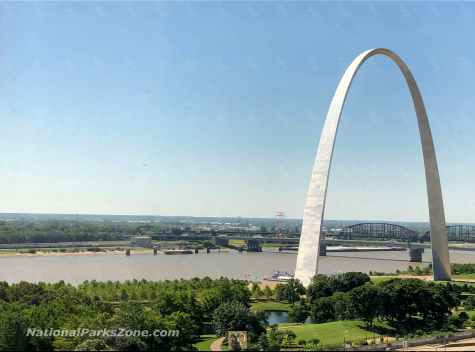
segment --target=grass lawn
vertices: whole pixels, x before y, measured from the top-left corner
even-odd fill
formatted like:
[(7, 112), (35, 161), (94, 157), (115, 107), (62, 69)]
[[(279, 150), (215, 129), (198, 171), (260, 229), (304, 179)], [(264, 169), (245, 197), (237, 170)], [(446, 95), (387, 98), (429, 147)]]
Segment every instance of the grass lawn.
[(288, 303), (279, 302), (275, 301), (259, 301), (251, 304), (251, 309), (254, 311), (288, 311), (290, 310), (290, 304)]
[(208, 334), (210, 335), (201, 335), (200, 337), (200, 341), (194, 344), (194, 348), (195, 347), (200, 351), (210, 351), (210, 347), (212, 343), (213, 342), (218, 338), (217, 336), (213, 334)]
[(385, 275), (383, 276), (372, 276), (370, 277), (372, 282), (374, 283), (378, 283), (399, 277), (396, 275)]
[(346, 341), (361, 341), (365, 339), (371, 339), (375, 334), (365, 329), (365, 323), (358, 320), (340, 321), (317, 324), (279, 324), (279, 329), (284, 330), (292, 330), (296, 335), (296, 341), (303, 339), (308, 341), (315, 338), (319, 339), (321, 344), (326, 345), (342, 345)]
[[(463, 281), (464, 280), (473, 280), (475, 285), (475, 273), (467, 274), (456, 274), (452, 275), (452, 279), (453, 279), (452, 283), (459, 284), (463, 284), (463, 282), (457, 282), (457, 280)], [(405, 275), (403, 274), (399, 275), (390, 275), (372, 276), (370, 277), (372, 282), (374, 283), (378, 283), (389, 280), (393, 278), (399, 278), (403, 279), (408, 277), (403, 276)], [(434, 281), (434, 283), (446, 283), (446, 281)], [(415, 278), (418, 275), (414, 275)], [(424, 275), (419, 276), (422, 278), (423, 276)], [(467, 283), (470, 285), (470, 282)]]
[(261, 246), (264, 247), (270, 248), (287, 247), (291, 247), (291, 245), (283, 243), (262, 243)]
[(475, 280), (475, 273), (471, 273), (473, 274), (461, 274), (453, 275), (453, 279), (466, 280)]

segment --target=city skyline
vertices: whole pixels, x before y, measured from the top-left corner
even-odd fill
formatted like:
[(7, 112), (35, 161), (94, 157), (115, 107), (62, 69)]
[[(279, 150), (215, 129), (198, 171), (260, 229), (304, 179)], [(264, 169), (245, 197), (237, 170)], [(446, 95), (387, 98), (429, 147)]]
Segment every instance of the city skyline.
[[(395, 50), (407, 61), (424, 95), (436, 147), (448, 222), (475, 222), (475, 189), (469, 182), (474, 171), (473, 108), (475, 46), (472, 39), (475, 5), (372, 3), (362, 6), (350, 4), (195, 4), (191, 3), (111, 4), (2, 3), (1, 10), (0, 92), (3, 102), (0, 107), (4, 136), (0, 142), (4, 154), (0, 179), (1, 212), (184, 215), (211, 216), (274, 217), (276, 211), (285, 211), (289, 218), (302, 218), (311, 166), (328, 105), (344, 69), (361, 49), (382, 46)], [(376, 57), (370, 66), (363, 68), (349, 95), (336, 148), (326, 214), (327, 219), (356, 219), (424, 221), (428, 218), (422, 162), (414, 113), (404, 83), (391, 61)]]

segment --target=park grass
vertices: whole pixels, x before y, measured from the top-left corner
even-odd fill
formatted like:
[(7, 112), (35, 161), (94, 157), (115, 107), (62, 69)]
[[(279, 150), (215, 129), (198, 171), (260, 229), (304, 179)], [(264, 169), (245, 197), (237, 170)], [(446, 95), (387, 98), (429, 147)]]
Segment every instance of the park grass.
[(377, 284), (382, 282), (387, 281), (391, 279), (396, 278), (399, 276), (397, 275), (383, 275), (381, 276), (371, 276), (370, 278), (373, 283)]
[(259, 302), (252, 303), (251, 306), (251, 310), (256, 311), (289, 311), (291, 306), (289, 303), (280, 302), (276, 301), (257, 301)]
[(475, 280), (475, 273), (469, 273), (465, 274), (457, 274), (452, 277), (455, 280)]
[[(279, 324), (279, 330), (292, 330), (296, 335), (296, 341), (303, 340), (308, 341), (314, 339), (320, 339), (320, 344), (330, 346), (341, 345), (346, 341), (361, 341), (367, 339), (372, 339), (378, 335), (370, 331), (366, 330), (364, 322), (359, 320), (347, 320), (316, 324), (290, 324), (292, 323)], [(387, 327), (380, 323), (376, 323), (375, 326), (383, 329), (387, 329)]]
[[(466, 279), (469, 285), (472, 280), (475, 285), (475, 273), (466, 273), (462, 274), (452, 274), (452, 283), (459, 284), (463, 284)], [(382, 275), (370, 276), (372, 283), (379, 283), (395, 278), (399, 278), (403, 279), (407, 278), (408, 274), (404, 274), (394, 274)], [(419, 275), (421, 279), (428, 275), (420, 275), (413, 274), (411, 275), (416, 279)], [(434, 281), (434, 283), (445, 283), (448, 281)]]
[(283, 243), (271, 243), (267, 242), (269, 243), (262, 243), (261, 246), (265, 248), (272, 248), (287, 247), (291, 247), (291, 245)]
[[(465, 283), (469, 285), (471, 285), (471, 284), (475, 285), (475, 273), (470, 273), (466, 274), (458, 274), (452, 275), (452, 279), (451, 283), (461, 285)], [(370, 277), (372, 282), (376, 284), (395, 278), (399, 278), (403, 279), (408, 278), (403, 275), (405, 274), (399, 275), (394, 274), (396, 275), (390, 275), (372, 276)], [(434, 283), (441, 284), (447, 283), (447, 281), (433, 281)], [(420, 275), (421, 279), (425, 276), (424, 275)], [(415, 278), (418, 275), (414, 275)], [(464, 282), (465, 279), (468, 282)], [(474, 282), (469, 282), (472, 281)]]
[(218, 338), (216, 335), (212, 334), (208, 334), (206, 335), (201, 335), (200, 337), (200, 341), (194, 344), (194, 347), (198, 349), (198, 351), (210, 351), (211, 349), (210, 347), (213, 342)]

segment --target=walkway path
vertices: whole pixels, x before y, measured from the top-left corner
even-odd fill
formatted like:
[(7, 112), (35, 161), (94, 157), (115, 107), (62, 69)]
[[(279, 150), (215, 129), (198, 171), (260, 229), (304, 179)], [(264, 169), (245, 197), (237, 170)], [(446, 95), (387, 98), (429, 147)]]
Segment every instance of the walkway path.
[(214, 341), (210, 346), (211, 351), (221, 351), (221, 346), (224, 340), (224, 337), (221, 337)]
[(471, 338), (469, 339), (461, 340), (453, 342), (446, 344), (436, 344), (417, 346), (410, 347), (407, 349), (402, 349), (399, 351), (458, 351), (475, 351), (475, 338)]

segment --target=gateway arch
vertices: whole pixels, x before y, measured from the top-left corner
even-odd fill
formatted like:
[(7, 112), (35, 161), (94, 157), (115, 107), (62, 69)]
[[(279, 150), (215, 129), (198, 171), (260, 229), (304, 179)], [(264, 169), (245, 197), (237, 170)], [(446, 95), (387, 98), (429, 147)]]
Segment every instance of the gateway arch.
[(324, 239), (322, 228), (329, 175), (336, 136), (341, 115), (350, 86), (358, 70), (367, 59), (376, 55), (383, 55), (388, 57), (396, 63), (404, 77), (411, 94), (416, 113), (423, 154), (429, 210), (434, 280), (451, 280), (447, 233), (440, 181), (432, 135), (422, 97), (415, 80), (407, 65), (396, 53), (384, 48), (378, 48), (365, 51), (358, 55), (346, 70), (339, 83), (329, 108), (321, 135), (309, 185), (304, 213), (295, 273), (295, 277), (301, 281), (305, 286), (309, 284), (313, 276), (317, 273), (320, 241)]

